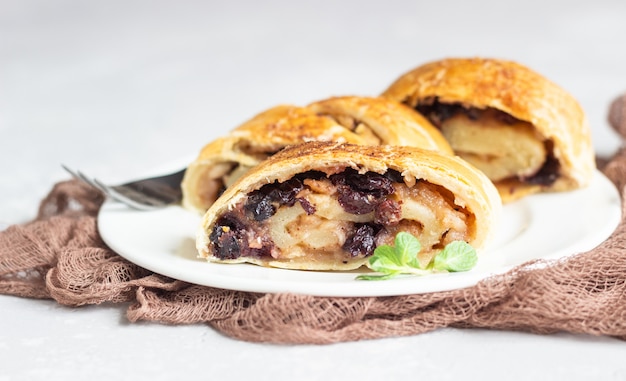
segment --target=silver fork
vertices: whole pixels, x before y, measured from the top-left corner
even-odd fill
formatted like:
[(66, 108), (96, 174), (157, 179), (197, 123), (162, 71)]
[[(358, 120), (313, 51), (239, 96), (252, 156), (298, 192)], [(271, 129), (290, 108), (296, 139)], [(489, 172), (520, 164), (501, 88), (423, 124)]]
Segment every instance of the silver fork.
[(182, 198), (181, 184), (186, 168), (177, 172), (165, 175), (137, 180), (118, 185), (107, 185), (95, 178), (89, 177), (79, 171), (74, 171), (63, 165), (61, 166), (75, 178), (101, 191), (112, 199), (120, 202), (132, 208), (140, 210), (153, 210), (179, 203)]

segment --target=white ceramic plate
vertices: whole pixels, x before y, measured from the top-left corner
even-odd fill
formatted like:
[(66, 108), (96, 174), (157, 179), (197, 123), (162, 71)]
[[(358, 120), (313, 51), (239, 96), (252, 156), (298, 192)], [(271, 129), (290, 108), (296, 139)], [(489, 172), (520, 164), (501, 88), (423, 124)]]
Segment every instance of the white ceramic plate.
[(597, 171), (590, 186), (584, 189), (562, 193), (534, 195), (505, 206), (503, 217), (494, 241), (482, 254), (476, 267), (469, 272), (436, 274), (419, 277), (410, 276), (381, 281), (358, 281), (354, 278), (363, 271), (337, 272), (315, 272), (267, 268), (246, 264), (215, 264), (196, 258), (195, 234), (201, 218), (179, 207), (169, 207), (162, 210), (146, 212), (135, 211), (108, 201), (100, 211), (98, 225), (102, 238), (111, 248), (131, 262), (163, 275), (197, 284), (227, 289), (256, 292), (286, 292), (325, 296), (387, 296), (442, 291), (468, 287), (491, 275), (504, 272), (527, 261), (540, 258), (551, 259), (560, 258), (590, 250), (607, 238), (619, 223), (621, 211), (619, 195), (613, 184)]

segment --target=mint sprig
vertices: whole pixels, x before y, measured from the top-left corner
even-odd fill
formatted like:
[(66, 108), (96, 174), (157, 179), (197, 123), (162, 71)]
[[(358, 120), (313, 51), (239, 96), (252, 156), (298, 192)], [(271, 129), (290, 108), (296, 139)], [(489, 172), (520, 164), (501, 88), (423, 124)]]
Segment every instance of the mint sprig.
[(401, 274), (426, 275), (435, 272), (454, 272), (467, 271), (473, 268), (477, 262), (477, 254), (474, 248), (464, 241), (452, 241), (443, 248), (424, 269), (418, 259), (418, 254), (421, 250), (421, 245), (418, 239), (410, 233), (400, 232), (395, 236), (394, 246), (384, 245), (377, 247), (368, 262), (368, 267), (379, 274), (357, 276), (356, 280), (381, 280), (390, 279)]
[(478, 258), (475, 249), (465, 241), (453, 241), (446, 245), (444, 249), (433, 258), (433, 270), (438, 271), (461, 272), (470, 270), (476, 265)]

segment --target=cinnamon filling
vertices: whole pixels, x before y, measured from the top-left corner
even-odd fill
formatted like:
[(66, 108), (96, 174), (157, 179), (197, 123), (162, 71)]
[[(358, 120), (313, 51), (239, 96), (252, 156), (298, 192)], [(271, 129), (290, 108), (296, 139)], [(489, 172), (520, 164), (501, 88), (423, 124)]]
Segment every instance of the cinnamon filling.
[(468, 240), (473, 233), (470, 227), (474, 221), (463, 206), (455, 204), (454, 196), (442, 187), (423, 181), (405, 181), (398, 171), (389, 170), (384, 175), (372, 172), (360, 173), (350, 167), (331, 174), (317, 171), (312, 171), (298, 175), (282, 183), (276, 182), (263, 186), (218, 219), (210, 235), (209, 253), (220, 259), (235, 259), (241, 256), (272, 260), (296, 262), (300, 261), (339, 262), (345, 263), (372, 255), (376, 247), (383, 244), (393, 244), (394, 237), (400, 231), (408, 231), (419, 238), (423, 248), (420, 260), (429, 261), (433, 252), (453, 240)]

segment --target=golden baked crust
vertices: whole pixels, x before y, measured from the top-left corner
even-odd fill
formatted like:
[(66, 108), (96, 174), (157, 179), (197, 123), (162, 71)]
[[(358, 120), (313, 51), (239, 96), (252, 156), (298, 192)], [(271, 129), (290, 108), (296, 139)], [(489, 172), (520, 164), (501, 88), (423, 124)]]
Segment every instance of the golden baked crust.
[(366, 142), (359, 136), (335, 122), (332, 118), (320, 116), (305, 107), (286, 105), (278, 105), (256, 115), (231, 131), (228, 135), (218, 138), (204, 146), (195, 160), (189, 165), (182, 182), (183, 200), (183, 207), (203, 214), (228, 184), (225, 178), (235, 172), (235, 178), (286, 146), (312, 140), (323, 140), (360, 143)]
[(250, 146), (241, 148), (259, 152), (274, 153), (288, 145), (314, 140), (331, 141), (352, 141), (356, 143), (364, 143), (365, 141), (352, 131), (343, 127), (331, 118), (321, 116), (306, 107), (287, 105), (279, 105), (262, 112), (232, 130), (229, 135), (238, 137), (241, 144), (246, 144)]
[(411, 146), (435, 150), (443, 153), (454, 154), (448, 143), (438, 130), (425, 117), (408, 106), (390, 99), (375, 97), (342, 96), (330, 98), (312, 103), (306, 107), (317, 114), (331, 117), (346, 127), (351, 129), (358, 133), (360, 123), (374, 135), (377, 141), (372, 141), (369, 145), (392, 145)]
[[(326, 142), (309, 142), (287, 148), (253, 168), (228, 189), (206, 212), (197, 235), (197, 248), (200, 256), (211, 261), (233, 263), (247, 262), (266, 266), (296, 269), (321, 270), (345, 270), (358, 268), (368, 259), (362, 256), (339, 260), (335, 253), (326, 257), (315, 256), (306, 250), (303, 254), (295, 257), (277, 255), (273, 257), (240, 256), (235, 258), (220, 258), (214, 252), (215, 237), (211, 237), (223, 217), (229, 213), (242, 210), (251, 193), (267, 184), (284, 183), (297, 176), (315, 171), (330, 176), (351, 168), (362, 174), (369, 172), (385, 174), (390, 170), (397, 171), (402, 177), (403, 184), (397, 188), (407, 189), (403, 195), (411, 194), (418, 199), (401, 198), (399, 204), (408, 206), (419, 201), (420, 194), (410, 192), (418, 184), (429, 184), (436, 189), (440, 198), (448, 200), (445, 206), (455, 213), (463, 213), (465, 240), (478, 249), (483, 248), (491, 239), (501, 212), (501, 201), (498, 193), (491, 181), (481, 172), (458, 157), (408, 146), (364, 146)], [(451, 227), (439, 225), (448, 223), (446, 218), (433, 218), (431, 222), (439, 227), (438, 239), (443, 240)], [(435, 228), (424, 221), (417, 222), (426, 233)], [(427, 213), (438, 216), (447, 211), (432, 210)], [(335, 229), (330, 229), (321, 233), (331, 235)], [(323, 208), (329, 202), (325, 202), (317, 208)], [(338, 197), (331, 192), (329, 197)], [(254, 220), (250, 225), (257, 225)], [(256, 241), (269, 242), (264, 239)], [(316, 232), (320, 229), (309, 229)], [(426, 204), (420, 204), (424, 209)]]
[(536, 130), (539, 139), (543, 139), (554, 157), (558, 162), (559, 169), (558, 178), (552, 184), (533, 184), (515, 179), (496, 182), (504, 201), (510, 201), (528, 194), (543, 191), (561, 191), (573, 189), (588, 185), (595, 167), (594, 156), (589, 127), (584, 113), (578, 102), (565, 90), (527, 67), (511, 61), (482, 58), (451, 58), (428, 63), (418, 67), (401, 76), (384, 91), (382, 96), (404, 103), (414, 108), (421, 104), (435, 100), (444, 104), (457, 104), (482, 110), (487, 109), (499, 110), (521, 121), (530, 123)]
[(452, 150), (439, 131), (416, 111), (389, 99), (366, 97), (346, 96), (332, 98), (313, 103), (305, 107), (289, 105), (280, 105), (269, 109), (255, 116), (231, 131), (227, 135), (209, 143), (201, 151), (196, 159), (189, 165), (182, 183), (183, 199), (183, 206), (188, 209), (204, 213), (223, 190), (233, 181), (249, 169), (285, 147), (309, 141), (324, 141), (343, 142), (364, 145), (393, 144), (402, 144), (437, 150), (451, 154)]

